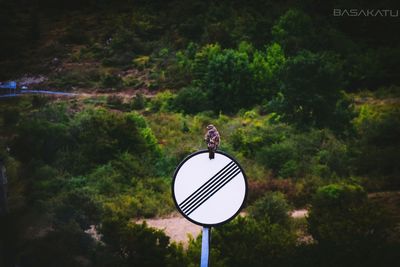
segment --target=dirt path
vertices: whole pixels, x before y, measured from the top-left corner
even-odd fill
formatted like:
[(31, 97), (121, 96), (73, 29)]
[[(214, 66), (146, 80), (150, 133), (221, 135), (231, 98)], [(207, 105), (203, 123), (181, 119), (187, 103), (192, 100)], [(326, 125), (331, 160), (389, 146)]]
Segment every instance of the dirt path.
[(154, 228), (162, 230), (171, 238), (171, 241), (178, 242), (182, 242), (186, 248), (187, 247), (190, 235), (195, 239), (201, 232), (202, 227), (197, 225), (190, 222), (178, 213), (174, 213), (169, 216), (165, 218), (146, 219), (137, 221), (137, 223), (142, 223), (140, 222), (146, 221), (147, 225)]
[[(187, 247), (189, 239), (189, 235), (195, 238), (201, 233), (202, 227), (197, 225), (190, 222), (178, 213), (174, 213), (169, 216), (165, 218), (148, 219), (137, 221), (139, 223), (146, 221), (147, 225), (154, 228), (162, 230), (171, 238), (171, 241), (179, 242), (183, 243), (184, 247)], [(307, 216), (308, 211), (304, 209), (299, 210), (294, 210), (289, 214), (294, 218), (302, 218)], [(246, 213), (241, 213), (241, 216), (246, 216)]]
[(303, 218), (307, 216), (308, 214), (308, 210), (304, 209), (300, 209), (298, 210), (294, 210), (290, 213), (291, 217), (296, 218)]

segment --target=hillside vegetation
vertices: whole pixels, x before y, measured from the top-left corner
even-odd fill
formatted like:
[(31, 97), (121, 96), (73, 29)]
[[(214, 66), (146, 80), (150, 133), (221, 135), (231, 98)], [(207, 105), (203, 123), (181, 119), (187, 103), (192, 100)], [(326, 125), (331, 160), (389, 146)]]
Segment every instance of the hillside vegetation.
[[(172, 243), (164, 232), (134, 222), (140, 219), (166, 216), (175, 210), (171, 194), (172, 173), (181, 160), (189, 154), (205, 147), (203, 138), (207, 124), (215, 124), (222, 136), (220, 149), (232, 155), (241, 163), (248, 177), (249, 193), (245, 209), (247, 215), (212, 230), (211, 266), (394, 266), (400, 246), (399, 196), (400, 112), (400, 76), (399, 23), (392, 17), (333, 17), (332, 8), (347, 8), (357, 2), (329, 1), (323, 5), (314, 1), (299, 2), (245, 1), (75, 1), (1, 1), (0, 18), (3, 39), (0, 43), (0, 80), (20, 80), (41, 76), (40, 83), (28, 85), (35, 88), (76, 92), (76, 97), (68, 98), (34, 95), (0, 99), (0, 155), (4, 160), (8, 178), (8, 213), (0, 217), (0, 266), (195, 266), (199, 264), (201, 237), (192, 238), (187, 249), (180, 244)], [(295, 208), (306, 208), (310, 212), (308, 218), (291, 218), (288, 213)], [(384, 8), (395, 8), (394, 1), (383, 1)], [(88, 233), (88, 229), (96, 229), (96, 239)], [(377, 8), (365, 1), (364, 8)]]

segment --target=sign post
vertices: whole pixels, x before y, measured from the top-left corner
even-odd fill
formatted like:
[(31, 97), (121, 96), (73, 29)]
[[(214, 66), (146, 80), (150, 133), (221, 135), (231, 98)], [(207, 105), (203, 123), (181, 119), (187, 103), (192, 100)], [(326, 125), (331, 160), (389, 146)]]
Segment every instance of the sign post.
[(175, 171), (172, 186), (172, 191), (174, 202), (179, 212), (187, 219), (193, 223), (203, 226), (201, 267), (208, 267), (209, 253), (210, 249), (209, 244), (211, 227), (224, 224), (228, 222), (238, 215), (244, 203), (247, 193), (247, 182), (245, 174), (238, 162), (232, 156), (220, 151), (216, 151), (214, 159), (209, 159), (208, 150), (202, 150), (189, 155), (181, 162)]
[(203, 267), (208, 267), (209, 263), (210, 247), (211, 228), (207, 227), (203, 227), (202, 236), (201, 258), (201, 261), (200, 266)]

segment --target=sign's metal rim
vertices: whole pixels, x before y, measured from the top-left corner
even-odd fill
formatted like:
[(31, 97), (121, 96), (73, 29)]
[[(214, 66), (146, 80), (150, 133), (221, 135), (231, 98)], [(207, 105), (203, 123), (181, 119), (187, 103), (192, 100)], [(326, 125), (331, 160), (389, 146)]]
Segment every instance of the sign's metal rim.
[(195, 224), (206, 227), (216, 226), (224, 224), (230, 221), (236, 217), (239, 214), (243, 207), (247, 198), (248, 191), (248, 187), (247, 178), (245, 173), (243, 169), (236, 159), (231, 156), (228, 154), (222, 151), (218, 150), (214, 153), (219, 154), (221, 154), (231, 159), (239, 168), (243, 176), (245, 184), (245, 193), (242, 204), (241, 205), (237, 212), (229, 218), (224, 221), (220, 222), (216, 224), (206, 224), (198, 222), (192, 219), (188, 216), (180, 209), (176, 199), (174, 191), (175, 183), (176, 176), (183, 164), (191, 158), (197, 155), (204, 153), (209, 153), (208, 150), (200, 150), (198, 151), (193, 153), (189, 155), (182, 161), (180, 163), (174, 172), (173, 177), (172, 185), (171, 190), (172, 188), (172, 194), (174, 203), (178, 210), (186, 219)]

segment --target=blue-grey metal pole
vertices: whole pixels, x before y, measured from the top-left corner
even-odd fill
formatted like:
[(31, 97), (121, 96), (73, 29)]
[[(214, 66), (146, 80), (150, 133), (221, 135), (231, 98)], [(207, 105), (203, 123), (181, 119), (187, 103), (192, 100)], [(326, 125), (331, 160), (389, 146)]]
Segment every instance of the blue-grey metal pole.
[(203, 227), (202, 236), (202, 241), (201, 256), (201, 260), (200, 267), (208, 267), (209, 265), (210, 244), (211, 229), (210, 227)]

